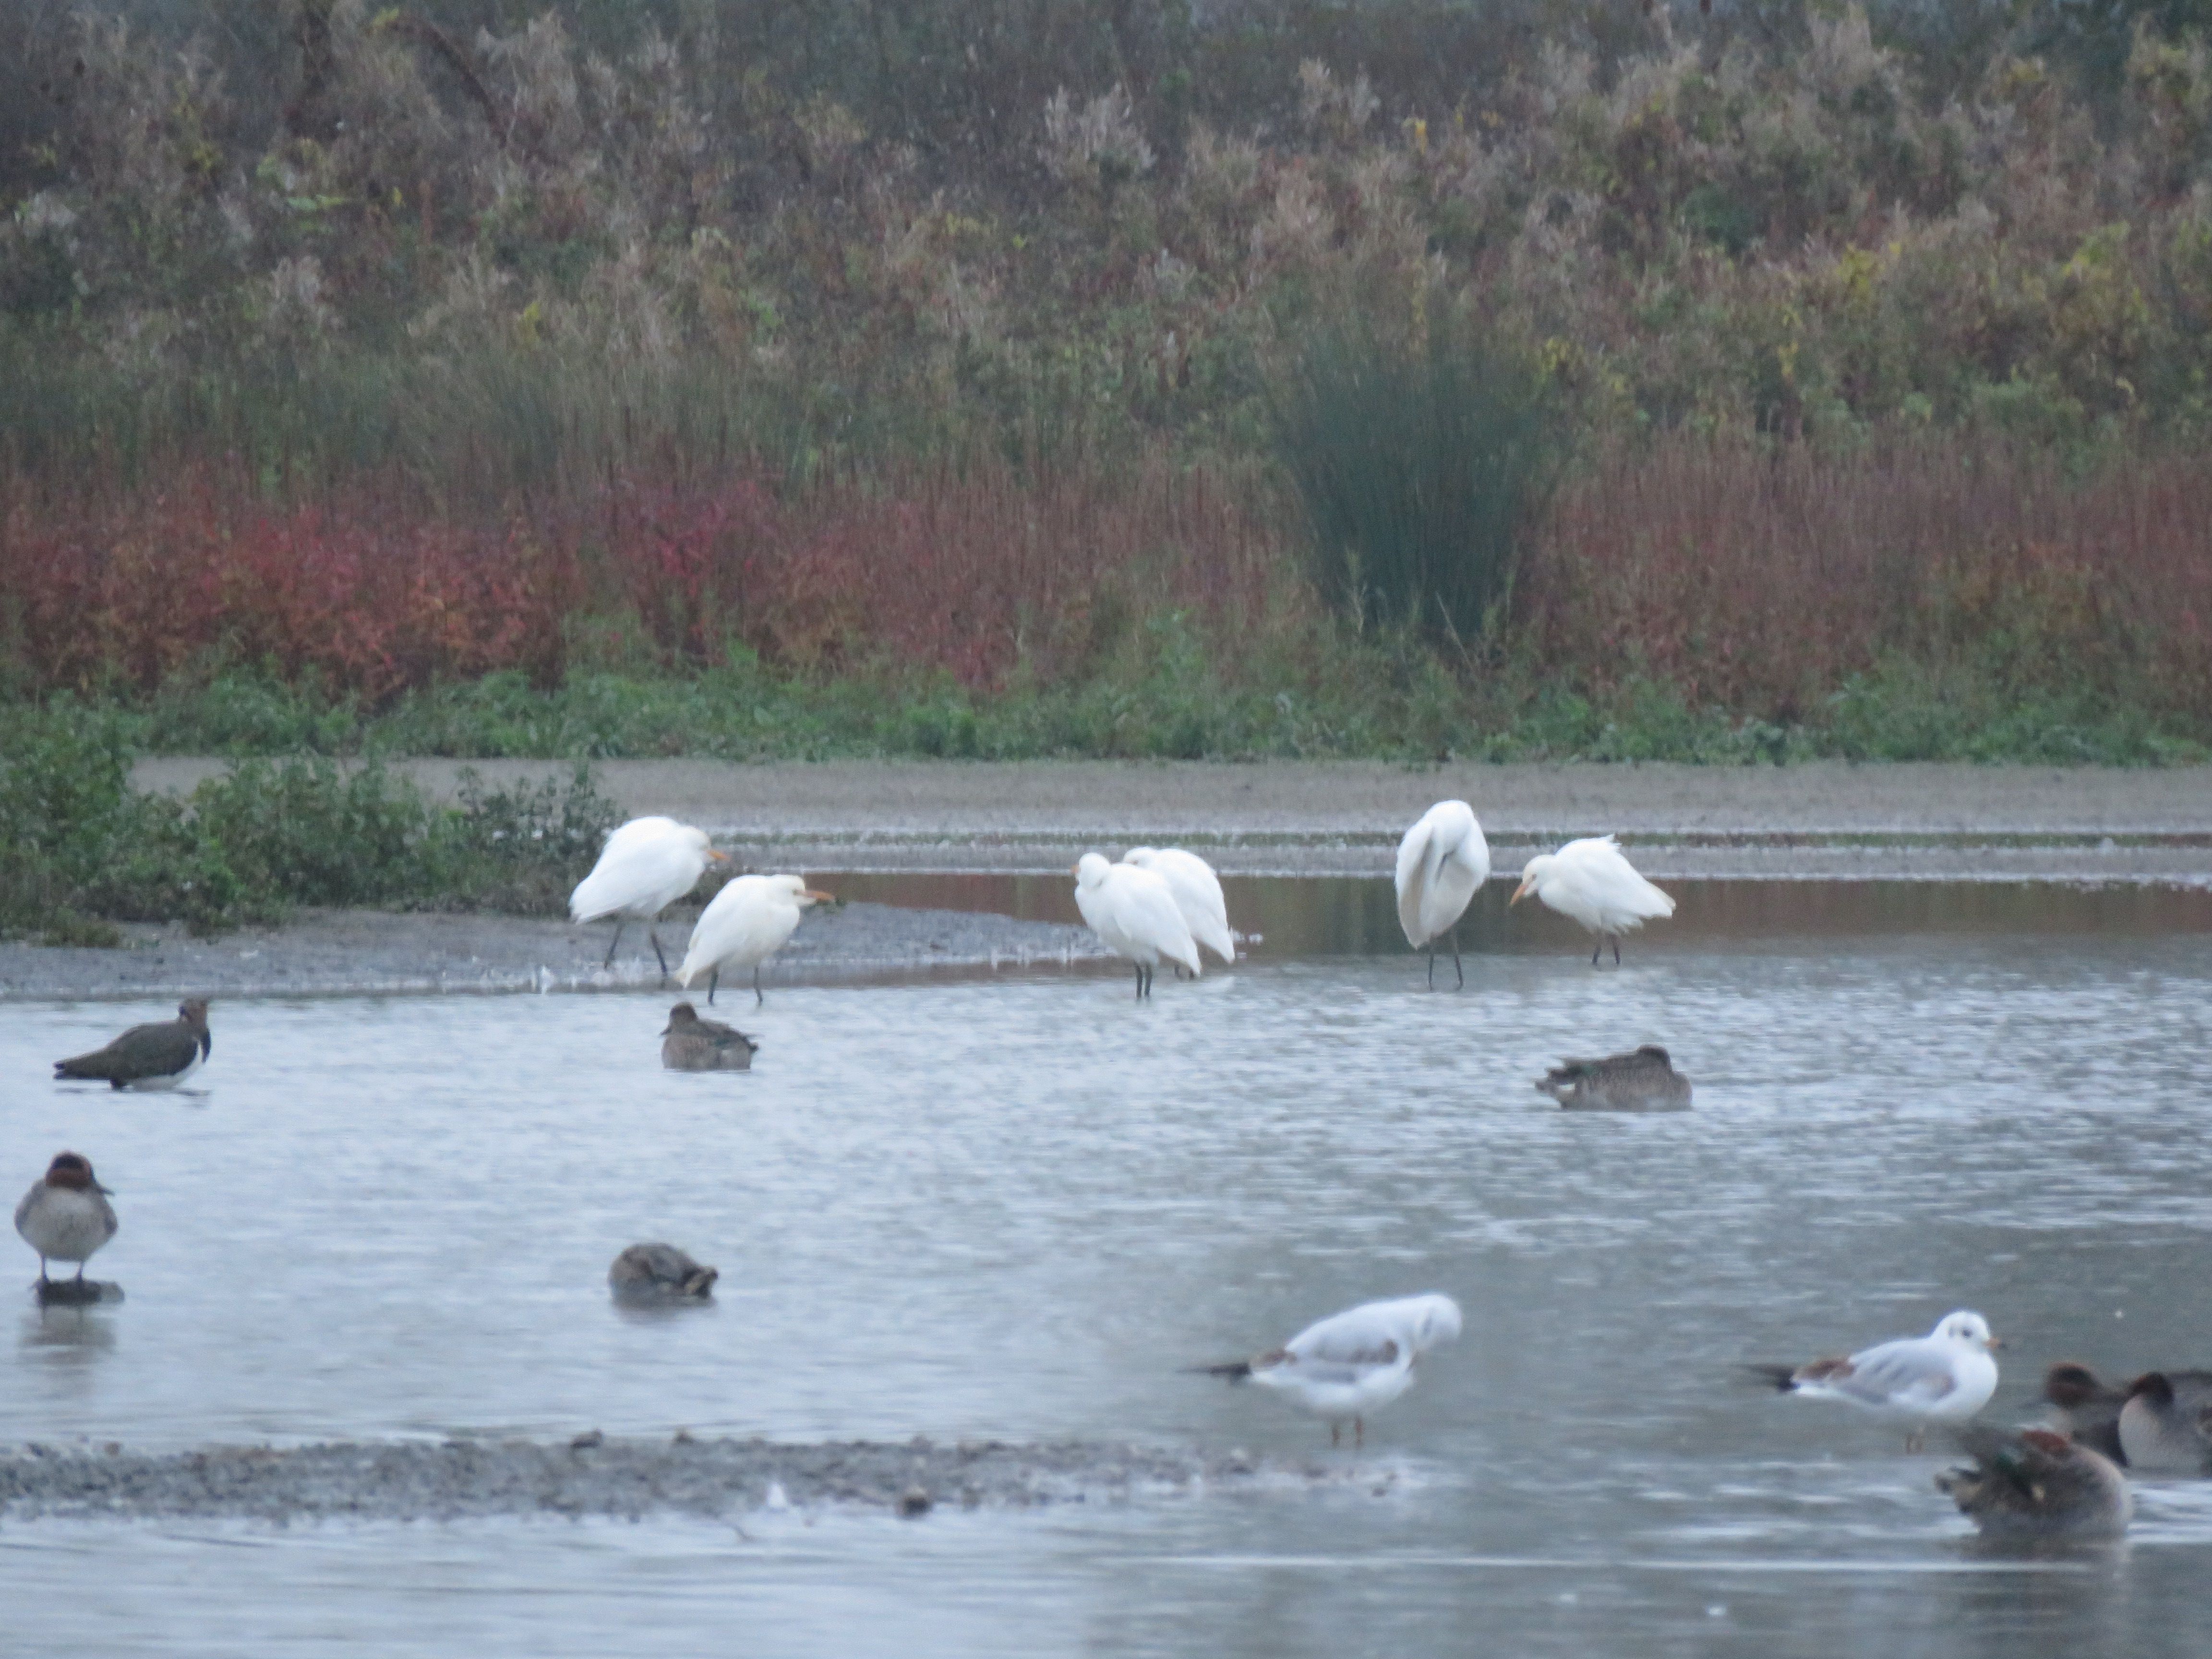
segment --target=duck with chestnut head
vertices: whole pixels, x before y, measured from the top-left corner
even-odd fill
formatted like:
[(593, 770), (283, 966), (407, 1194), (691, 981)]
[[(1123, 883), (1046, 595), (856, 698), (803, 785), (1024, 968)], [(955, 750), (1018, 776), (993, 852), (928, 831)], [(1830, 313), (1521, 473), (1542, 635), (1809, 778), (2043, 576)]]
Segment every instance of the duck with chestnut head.
[(116, 1234), (119, 1224), (106, 1188), (99, 1182), (89, 1161), (74, 1152), (58, 1153), (44, 1176), (32, 1185), (15, 1211), (15, 1231), (40, 1255), (40, 1286), (49, 1285), (48, 1261), (77, 1262), (76, 1283), (82, 1285), (84, 1264)]

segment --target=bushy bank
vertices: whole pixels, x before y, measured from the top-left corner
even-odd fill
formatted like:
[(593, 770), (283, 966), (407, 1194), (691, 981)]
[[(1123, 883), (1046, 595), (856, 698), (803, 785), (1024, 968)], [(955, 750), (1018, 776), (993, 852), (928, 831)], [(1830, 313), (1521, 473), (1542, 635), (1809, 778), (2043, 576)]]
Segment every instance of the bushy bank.
[(131, 720), (64, 702), (41, 710), (15, 708), (0, 725), (0, 933), (31, 935), (52, 943), (115, 944), (115, 921), (185, 921), (197, 932), (279, 920), (293, 904), (558, 913), (572, 885), (588, 870), (617, 814), (580, 767), (571, 784), (489, 791), (471, 785), (457, 807), (441, 806), (373, 763), (342, 768), (325, 758), (241, 762), (182, 799), (133, 790), (129, 781)]

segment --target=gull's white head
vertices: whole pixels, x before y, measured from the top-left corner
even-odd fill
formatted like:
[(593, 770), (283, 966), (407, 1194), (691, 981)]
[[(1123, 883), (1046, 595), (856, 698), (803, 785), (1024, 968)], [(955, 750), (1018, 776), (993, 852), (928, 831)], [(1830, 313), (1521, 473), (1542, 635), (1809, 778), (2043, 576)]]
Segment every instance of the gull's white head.
[(1948, 1315), (1936, 1326), (1932, 1334), (1938, 1340), (1989, 1349), (2002, 1346), (1982, 1316), (1971, 1310), (1959, 1310)]
[(1416, 1352), (1424, 1352), (1441, 1342), (1457, 1340), (1462, 1331), (1462, 1316), (1458, 1304), (1449, 1295), (1432, 1293), (1413, 1298), (1408, 1310), (1407, 1340)]
[(1096, 853), (1085, 853), (1079, 860), (1073, 871), (1079, 886), (1085, 888), (1095, 887), (1109, 875), (1112, 866), (1103, 856)]
[(1509, 908), (1528, 895), (1553, 863), (1556, 854), (1540, 854), (1531, 858), (1525, 866), (1522, 878), (1509, 902)]

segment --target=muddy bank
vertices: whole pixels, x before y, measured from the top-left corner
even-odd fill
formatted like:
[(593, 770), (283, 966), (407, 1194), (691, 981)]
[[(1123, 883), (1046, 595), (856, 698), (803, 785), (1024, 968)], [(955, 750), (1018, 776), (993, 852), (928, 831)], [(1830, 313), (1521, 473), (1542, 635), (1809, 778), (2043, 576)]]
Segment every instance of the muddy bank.
[[(2212, 769), (2137, 770), (1822, 763), (1783, 769), (1630, 765), (1448, 765), (1419, 769), (1372, 763), (781, 763), (756, 766), (673, 759), (597, 763), (599, 785), (630, 813), (664, 812), (706, 828), (743, 860), (811, 872), (1060, 872), (1083, 850), (1119, 851), (1139, 842), (1200, 848), (1225, 874), (1387, 874), (1398, 836), (1435, 799), (1458, 795), (1474, 805), (1502, 868), (1573, 836), (1614, 831), (1641, 849), (1639, 863), (1659, 877), (2196, 881), (2212, 878)], [(185, 789), (223, 763), (174, 757), (139, 763), (140, 787)], [(450, 797), (465, 763), (428, 759), (402, 764), (428, 791)], [(496, 783), (567, 775), (550, 762), (470, 763)]]
[[(612, 924), (580, 927), (547, 918), (306, 909), (280, 929), (248, 929), (206, 939), (191, 939), (180, 927), (125, 927), (126, 948), (105, 950), (0, 942), (0, 997), (237, 996), (384, 992), (493, 992), (657, 988), (661, 975), (643, 928), (626, 927), (612, 969), (603, 968)], [(767, 986), (928, 971), (1066, 964), (1103, 955), (1087, 929), (985, 914), (857, 903), (810, 913), (763, 975)], [(679, 963), (696, 907), (671, 908), (659, 931), (672, 968)], [(750, 973), (723, 991), (750, 998)], [(703, 982), (689, 994), (703, 1004)]]
[(475, 1441), (320, 1444), (295, 1449), (218, 1448), (167, 1455), (34, 1445), (0, 1459), (0, 1524), (43, 1519), (244, 1519), (278, 1523), (329, 1519), (414, 1521), (543, 1515), (633, 1518), (661, 1512), (718, 1518), (781, 1507), (876, 1510), (918, 1517), (937, 1505), (1021, 1507), (1085, 1502), (1117, 1502), (1286, 1480), (1305, 1483), (1389, 1480), (1350, 1466), (1265, 1467), (1242, 1451), (1211, 1453), (1097, 1442), (830, 1443), (796, 1444), (726, 1439), (620, 1440), (585, 1434), (572, 1443)]

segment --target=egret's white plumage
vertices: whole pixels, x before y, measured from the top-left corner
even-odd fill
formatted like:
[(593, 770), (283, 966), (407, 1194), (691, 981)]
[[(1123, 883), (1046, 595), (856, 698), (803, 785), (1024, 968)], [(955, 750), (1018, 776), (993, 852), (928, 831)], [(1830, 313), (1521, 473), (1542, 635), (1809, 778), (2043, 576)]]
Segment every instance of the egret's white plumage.
[(1435, 961), (1434, 942), (1449, 933), (1459, 984), (1464, 984), (1456, 936), (1457, 923), (1491, 873), (1489, 848), (1474, 814), (1466, 801), (1454, 799), (1437, 803), (1405, 833), (1398, 850), (1395, 878), (1399, 917), (1411, 947), (1428, 950), (1430, 981), (1432, 986)]
[(711, 848), (706, 831), (654, 815), (629, 820), (610, 835), (594, 868), (574, 890), (571, 899), (571, 921), (580, 925), (613, 915), (618, 923), (604, 965), (611, 965), (623, 927), (631, 919), (646, 921), (665, 981), (668, 968), (653, 924), (665, 907), (691, 891), (710, 861), (724, 861), (727, 856)]
[(1364, 1415), (1395, 1400), (1410, 1385), (1418, 1355), (1442, 1342), (1457, 1339), (1462, 1329), (1461, 1309), (1453, 1298), (1439, 1292), (1365, 1304), (1321, 1320), (1297, 1334), (1281, 1347), (1248, 1361), (1200, 1368), (1207, 1373), (1277, 1389), (1301, 1407), (1330, 1422), (1333, 1444), (1347, 1419), (1354, 1425), (1356, 1444), (1364, 1439)]
[(1893, 1340), (1842, 1358), (1818, 1360), (1796, 1368), (1758, 1368), (1783, 1391), (1810, 1398), (1838, 1400), (1915, 1425), (1907, 1445), (1916, 1450), (1929, 1422), (1962, 1423), (1973, 1417), (1995, 1393), (1999, 1371), (1990, 1352), (1998, 1344), (1982, 1315), (1960, 1310), (1947, 1315), (1927, 1337)]
[(710, 975), (709, 1004), (713, 1003), (721, 969), (754, 969), (757, 1000), (765, 1000), (759, 982), (759, 966), (787, 942), (798, 927), (805, 908), (833, 896), (807, 889), (802, 877), (788, 874), (740, 876), (726, 884), (696, 922), (677, 978), (688, 989), (700, 973)]
[(1085, 920), (1109, 949), (1135, 964), (1138, 998), (1149, 995), (1153, 971), (1163, 959), (1179, 964), (1196, 978), (1201, 971), (1197, 945), (1165, 878), (1152, 871), (1132, 865), (1111, 865), (1102, 854), (1085, 854), (1075, 866), (1077, 905)]
[(1619, 935), (1641, 927), (1646, 920), (1672, 916), (1676, 902), (1639, 874), (1621, 853), (1613, 835), (1571, 841), (1554, 853), (1529, 859), (1510, 904), (1532, 892), (1548, 908), (1571, 917), (1598, 937), (1593, 954), (1594, 965), (1607, 939), (1611, 938), (1616, 963), (1620, 958)]
[(1217, 955), (1224, 963), (1233, 963), (1236, 954), (1234, 936), (1228, 924), (1224, 895), (1215, 870), (1201, 857), (1180, 848), (1134, 848), (1126, 852), (1122, 863), (1151, 871), (1165, 881), (1195, 943)]

